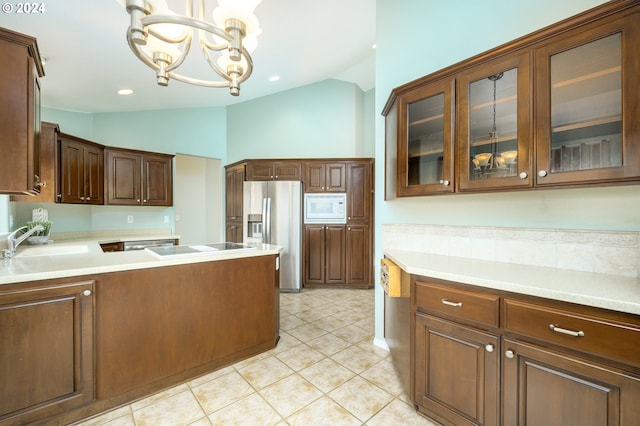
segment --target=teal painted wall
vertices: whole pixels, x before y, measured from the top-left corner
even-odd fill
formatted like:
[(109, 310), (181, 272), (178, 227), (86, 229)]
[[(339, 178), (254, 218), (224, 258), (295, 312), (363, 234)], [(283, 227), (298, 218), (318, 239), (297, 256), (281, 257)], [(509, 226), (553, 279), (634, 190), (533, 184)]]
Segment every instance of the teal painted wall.
[[(381, 223), (411, 223), (546, 228), (621, 230), (640, 230), (640, 185), (609, 187), (441, 196), (406, 198), (384, 202), (384, 119), (380, 114), (393, 88), (413, 80), (601, 4), (603, 0), (544, 0), (515, 2), (511, 0), (426, 0), (377, 0), (377, 29), (375, 125), (376, 189), (375, 202), (376, 214), (375, 257), (381, 257)], [(383, 336), (383, 301), (381, 289), (376, 288), (376, 339)]]
[(93, 140), (93, 122), (94, 114), (69, 111), (43, 107), (41, 110), (41, 120), (59, 124), (62, 132), (89, 140)]
[(226, 109), (222, 107), (143, 111), (122, 113), (106, 113), (94, 114), (94, 137), (101, 143), (110, 146), (122, 147), (173, 154), (180, 153), (221, 159), (224, 161), (226, 157)]
[(233, 105), (227, 107), (227, 143), (229, 163), (248, 158), (354, 157), (362, 155), (363, 137), (362, 128), (364, 108), (363, 92), (354, 84), (337, 80), (326, 80), (321, 82)]

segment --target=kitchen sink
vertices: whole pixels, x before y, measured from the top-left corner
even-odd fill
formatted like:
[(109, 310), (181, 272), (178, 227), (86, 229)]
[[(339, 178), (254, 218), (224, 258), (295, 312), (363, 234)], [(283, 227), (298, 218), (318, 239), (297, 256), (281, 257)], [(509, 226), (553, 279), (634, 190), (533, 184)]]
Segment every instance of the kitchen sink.
[(88, 245), (45, 245), (47, 246), (29, 247), (18, 250), (14, 257), (19, 258), (28, 257), (45, 256), (66, 255), (88, 253)]

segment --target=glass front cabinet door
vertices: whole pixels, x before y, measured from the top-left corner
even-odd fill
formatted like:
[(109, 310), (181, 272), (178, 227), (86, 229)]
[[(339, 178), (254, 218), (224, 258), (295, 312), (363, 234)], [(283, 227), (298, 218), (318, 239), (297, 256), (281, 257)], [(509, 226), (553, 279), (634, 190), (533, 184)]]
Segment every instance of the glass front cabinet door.
[(400, 123), (398, 128), (397, 187), (398, 196), (422, 195), (454, 192), (453, 145), (453, 108), (454, 80), (446, 80), (422, 87), (398, 97), (398, 119)]
[(536, 186), (582, 183), (586, 182), (603, 183), (637, 178), (640, 174), (640, 106), (639, 97), (640, 55), (637, 50), (640, 43), (640, 30), (636, 13), (602, 25), (592, 27), (578, 33), (556, 40), (536, 50), (537, 124), (536, 131), (537, 137)]
[(460, 180), (459, 187), (461, 191), (474, 190), (512, 188), (532, 186), (530, 175), (531, 167), (531, 141), (530, 72), (528, 54), (518, 54), (507, 59), (478, 66), (462, 73), (459, 80), (458, 104), (459, 108), (458, 131), (458, 159)]

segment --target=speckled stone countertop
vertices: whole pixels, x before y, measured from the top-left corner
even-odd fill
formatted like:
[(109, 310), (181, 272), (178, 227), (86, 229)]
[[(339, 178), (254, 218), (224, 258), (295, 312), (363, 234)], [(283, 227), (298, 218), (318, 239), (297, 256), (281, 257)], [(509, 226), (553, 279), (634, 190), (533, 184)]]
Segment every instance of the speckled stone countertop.
[(632, 277), (575, 271), (510, 263), (498, 262), (393, 249), (384, 249), (384, 255), (392, 260), (401, 268), (408, 273), (500, 290), (574, 303), (600, 308), (640, 315), (640, 279)]
[[(144, 250), (103, 253), (99, 243), (130, 240), (129, 238), (105, 237), (94, 239), (68, 239), (43, 246), (35, 246), (23, 245), (19, 246), (16, 255), (9, 259), (0, 259), (0, 285), (13, 283), (105, 273), (127, 270), (150, 268), (193, 263), (277, 254), (283, 249), (279, 246), (264, 244), (254, 244), (255, 250), (238, 252), (233, 250), (213, 252), (177, 258), (161, 259)], [(28, 256), (28, 249), (45, 247), (49, 250), (68, 254), (51, 254), (32, 256)], [(165, 235), (130, 238), (134, 240), (146, 240), (158, 238), (171, 238), (175, 237)]]

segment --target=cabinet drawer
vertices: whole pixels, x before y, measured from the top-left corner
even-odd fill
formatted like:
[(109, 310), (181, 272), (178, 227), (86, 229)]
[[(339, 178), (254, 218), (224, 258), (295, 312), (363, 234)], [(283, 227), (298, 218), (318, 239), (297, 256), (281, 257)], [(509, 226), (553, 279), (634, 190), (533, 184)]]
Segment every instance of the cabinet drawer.
[(640, 325), (615, 321), (603, 317), (593, 316), (571, 311), (506, 299), (505, 304), (505, 330), (557, 345), (631, 365), (640, 366)]
[(457, 318), (485, 324), (494, 327), (499, 327), (499, 296), (479, 293), (452, 288), (446, 286), (416, 281), (416, 306)]

